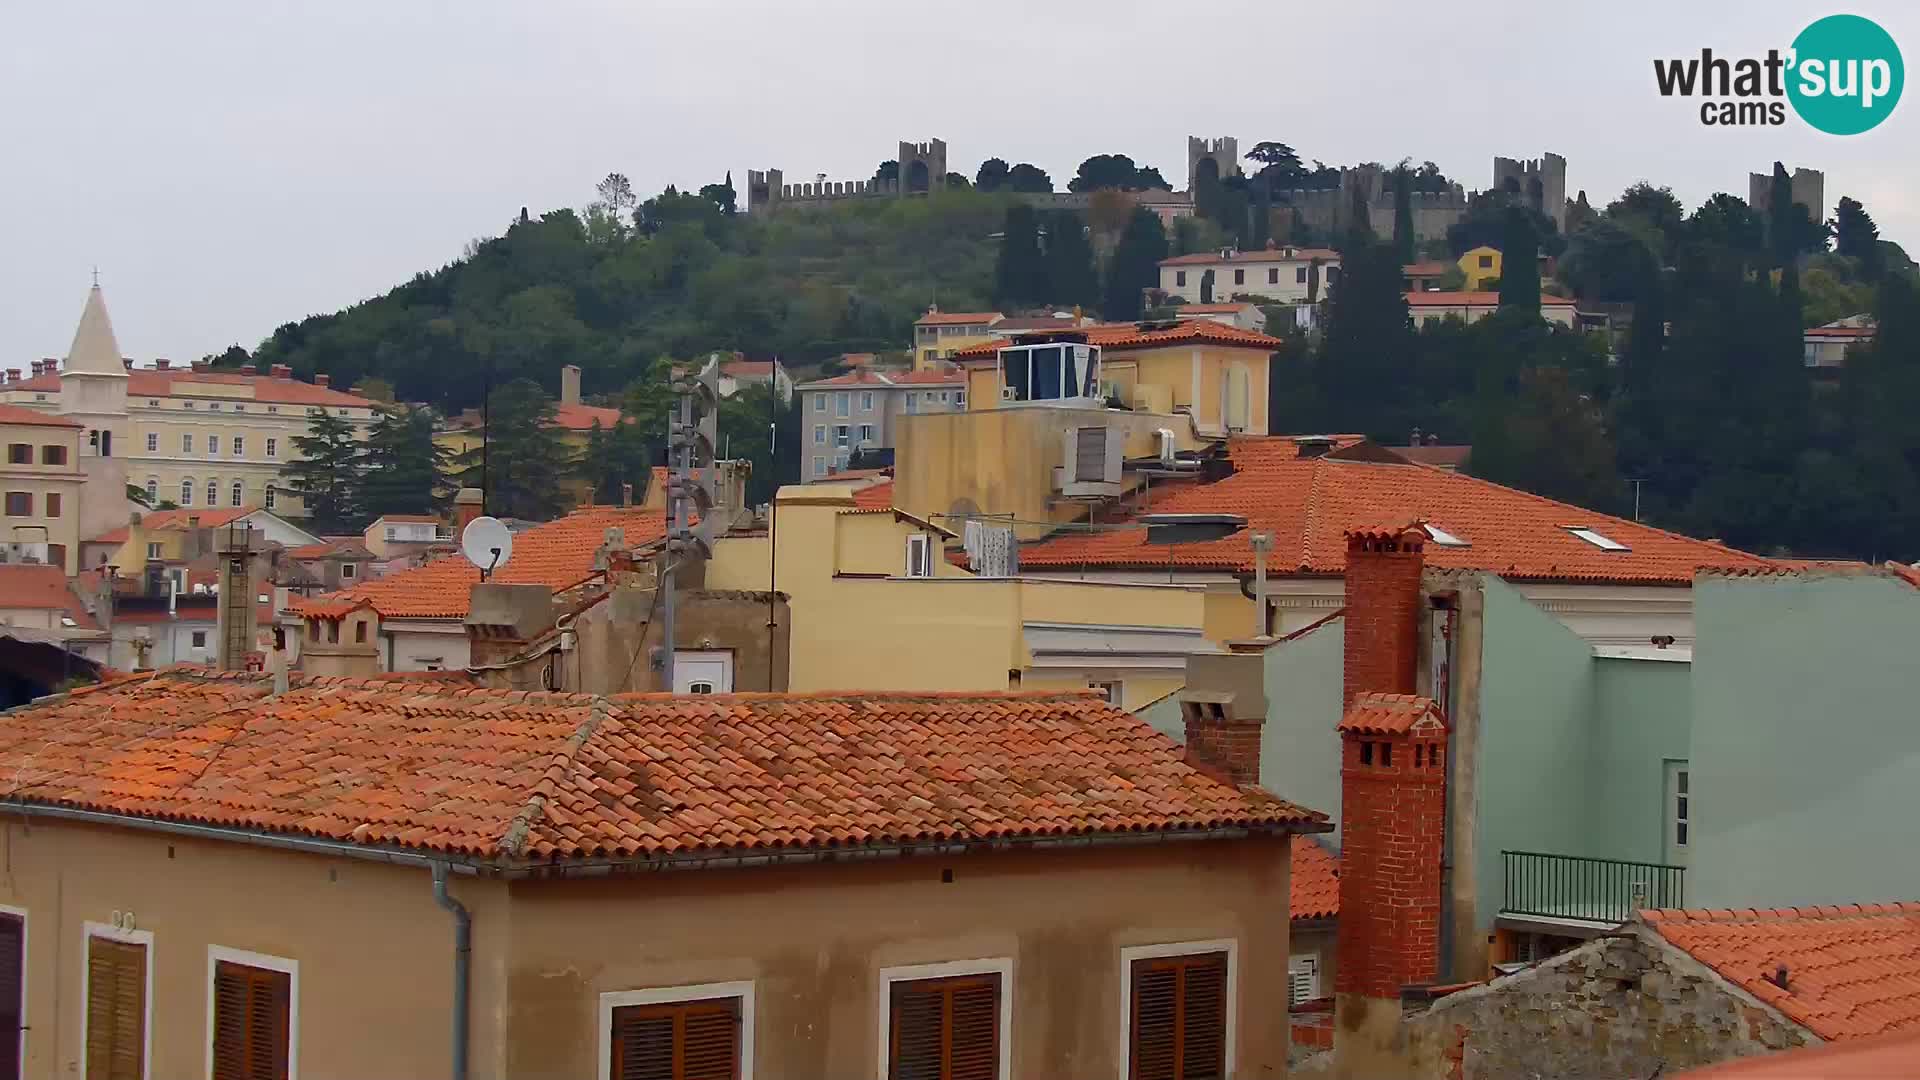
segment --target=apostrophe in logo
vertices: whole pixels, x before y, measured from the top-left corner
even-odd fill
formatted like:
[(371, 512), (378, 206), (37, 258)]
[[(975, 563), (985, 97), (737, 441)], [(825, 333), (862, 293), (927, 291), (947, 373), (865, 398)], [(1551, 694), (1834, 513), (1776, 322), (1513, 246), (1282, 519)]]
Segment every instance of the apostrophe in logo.
[(1806, 26), (1787, 50), (1769, 49), (1764, 57), (1736, 58), (1715, 55), (1711, 47), (1702, 49), (1698, 58), (1654, 60), (1656, 88), (1663, 97), (1702, 98), (1698, 113), (1703, 126), (1777, 126), (1787, 122), (1787, 106), (1815, 129), (1834, 135), (1860, 134), (1879, 125), (1895, 109), (1905, 82), (1901, 53), (1890, 35), (1874, 21), (1855, 15), (1832, 15)]
[(1801, 118), (1820, 131), (1838, 135), (1858, 134), (1876, 127), (1892, 112), (1900, 97), (1905, 79), (1901, 54), (1891, 36), (1874, 21), (1855, 15), (1832, 15), (1812, 23), (1794, 40), (1789, 62), (1788, 98)]

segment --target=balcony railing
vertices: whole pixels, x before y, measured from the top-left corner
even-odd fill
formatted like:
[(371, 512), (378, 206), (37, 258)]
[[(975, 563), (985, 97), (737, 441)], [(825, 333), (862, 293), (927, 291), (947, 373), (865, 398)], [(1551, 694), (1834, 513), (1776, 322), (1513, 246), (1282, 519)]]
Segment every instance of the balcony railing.
[(1518, 851), (1503, 851), (1504, 887), (1501, 913), (1613, 925), (1627, 921), (1637, 909), (1684, 907), (1684, 868), (1679, 866)]

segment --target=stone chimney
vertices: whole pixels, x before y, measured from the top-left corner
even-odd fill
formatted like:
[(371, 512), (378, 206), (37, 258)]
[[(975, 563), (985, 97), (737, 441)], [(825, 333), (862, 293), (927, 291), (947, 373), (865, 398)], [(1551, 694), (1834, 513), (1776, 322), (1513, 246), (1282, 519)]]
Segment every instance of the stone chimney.
[(330, 375), (325, 373), (317, 373), (314, 378), (315, 385), (322, 387), (328, 387), (330, 384)]
[(1189, 763), (1221, 780), (1235, 785), (1250, 785), (1259, 783), (1262, 733), (1268, 706), (1264, 691), (1264, 651), (1258, 649), (1220, 654), (1198, 654), (1187, 657), (1187, 687), (1179, 693), (1185, 728), (1185, 756)]
[(479, 488), (461, 488), (455, 496), (454, 537), (456, 544), (464, 533), (466, 526), (476, 518), (482, 516), (484, 493)]
[(560, 403), (576, 405), (581, 402), (581, 368), (576, 365), (565, 365), (560, 370)]
[(171, 362), (169, 358), (157, 358), (155, 361), (155, 369), (162, 371), (170, 370)]
[(20, 382), (22, 378), (22, 370), (18, 368), (8, 368), (6, 371), (6, 382), (10, 384)]
[(253, 375), (257, 374), (258, 369), (256, 364), (250, 362), (240, 366), (239, 372), (244, 375)]
[(270, 377), (278, 379), (291, 379), (292, 375), (292, 371), (290, 365), (280, 364), (275, 364), (270, 366)]
[(1419, 523), (1347, 533), (1344, 714), (1337, 728), (1341, 742), (1341, 904), (1336, 947), (1336, 1072), (1356, 1076), (1398, 1044), (1403, 986), (1434, 982), (1438, 973), (1446, 821), (1448, 729), (1438, 704), (1415, 694), (1420, 633), (1425, 530)]

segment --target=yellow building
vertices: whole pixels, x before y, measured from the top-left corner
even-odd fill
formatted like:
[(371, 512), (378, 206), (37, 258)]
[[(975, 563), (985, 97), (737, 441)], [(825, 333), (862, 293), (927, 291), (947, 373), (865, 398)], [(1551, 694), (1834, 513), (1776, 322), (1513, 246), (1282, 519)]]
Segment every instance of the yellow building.
[[(592, 406), (581, 403), (581, 369), (574, 364), (561, 368), (561, 395), (555, 407), (555, 424), (570, 455), (576, 459), (585, 451), (591, 430), (596, 426), (609, 431), (620, 422), (623, 414), (619, 409)], [(451, 452), (455, 466), (464, 461), (477, 461), (485, 430), (478, 411), (472, 410), (450, 421), (435, 436), (436, 444)], [(585, 479), (569, 475), (565, 485), (571, 498), (577, 504), (590, 503), (591, 487)]]
[(914, 370), (922, 370), (938, 360), (951, 358), (958, 351), (997, 339), (991, 329), (1004, 318), (1000, 312), (940, 312), (937, 307), (930, 307), (927, 313), (915, 322), (911, 352)]
[[(231, 372), (198, 364), (182, 369), (161, 358), (150, 368), (138, 368), (121, 354), (99, 286), (92, 287), (66, 361), (40, 360), (26, 380), (10, 370), (0, 400), (73, 420), (84, 430), (79, 467), (123, 507), (126, 484), (146, 490), (150, 504), (168, 500), (184, 508), (262, 506), (292, 518), (304, 515), (300, 501), (281, 478), (281, 469), (301, 456), (293, 439), (308, 432), (313, 415), (325, 411), (346, 420), (361, 437), (377, 415), (375, 402), (331, 388), (322, 374), (312, 383), (294, 379), (290, 368), (278, 365), (261, 375), (250, 365)], [(80, 525), (83, 536), (117, 523), (103, 520)]]
[(1498, 281), (1502, 272), (1502, 256), (1499, 250), (1490, 246), (1483, 245), (1471, 249), (1462, 254), (1457, 263), (1466, 278), (1461, 290), (1468, 293), (1483, 291), (1489, 282)]
[(1124, 462), (1188, 455), (1170, 468), (1199, 468), (1192, 455), (1237, 433), (1267, 434), (1269, 359), (1279, 340), (1205, 319), (1171, 324), (1095, 326), (1060, 334), (1023, 336), (966, 350), (957, 358), (968, 374), (967, 412), (902, 418), (895, 444), (896, 503), (909, 512), (943, 522), (945, 515), (980, 514), (1010, 516), (1021, 539), (1037, 538), (1055, 524), (1085, 519), (1091, 509), (1139, 488), (1143, 477)]
[(85, 478), (79, 467), (82, 424), (20, 406), (0, 405), (0, 443), (5, 450), (4, 464), (0, 464), (0, 490), (3, 494), (6, 531), (0, 540), (9, 546), (5, 561), (19, 562), (15, 552), (72, 574), (79, 570), (81, 501)]
[[(891, 485), (828, 482), (782, 488), (776, 497), (771, 535), (723, 537), (706, 568), (705, 588), (719, 590), (779, 591), (787, 596), (792, 623), (789, 686), (794, 691), (835, 689), (949, 691), (1103, 687), (1124, 709), (1137, 709), (1181, 688), (1188, 654), (1218, 651), (1205, 637), (1206, 594), (1199, 586), (1086, 583), (1068, 578), (982, 577), (948, 563), (945, 549), (955, 532), (890, 506)], [(768, 543), (775, 551), (769, 580)]]

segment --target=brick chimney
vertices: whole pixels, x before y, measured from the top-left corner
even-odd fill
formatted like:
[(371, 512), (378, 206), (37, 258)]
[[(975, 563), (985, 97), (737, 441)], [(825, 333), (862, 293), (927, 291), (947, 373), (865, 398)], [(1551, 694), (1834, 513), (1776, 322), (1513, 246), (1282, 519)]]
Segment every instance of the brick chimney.
[(484, 500), (483, 492), (477, 488), (461, 488), (455, 496), (454, 537), (456, 544), (462, 536), (467, 525), (476, 518), (482, 516)]
[(325, 373), (317, 373), (314, 378), (315, 385), (322, 387), (326, 387), (330, 386), (330, 375)]
[(1438, 705), (1415, 694), (1421, 618), (1424, 527), (1412, 521), (1401, 526), (1350, 531), (1347, 535), (1344, 695), (1344, 714), (1337, 727), (1341, 743), (1341, 903), (1336, 946), (1336, 1060), (1352, 1063), (1344, 1076), (1393, 1044), (1399, 1033), (1401, 988), (1434, 981), (1438, 974), (1446, 817), (1448, 728)]
[(1241, 786), (1259, 783), (1262, 731), (1268, 706), (1264, 691), (1264, 655), (1262, 651), (1237, 651), (1224, 654), (1198, 654), (1187, 657), (1187, 687), (1179, 693), (1185, 728), (1185, 756), (1189, 763), (1225, 782)]
[(578, 405), (581, 399), (581, 368), (576, 365), (565, 365), (560, 370), (560, 403)]
[(239, 372), (244, 375), (253, 375), (257, 374), (257, 365), (252, 362), (240, 365)]
[(169, 358), (157, 358), (155, 361), (155, 369), (162, 371), (170, 370), (171, 362)]

